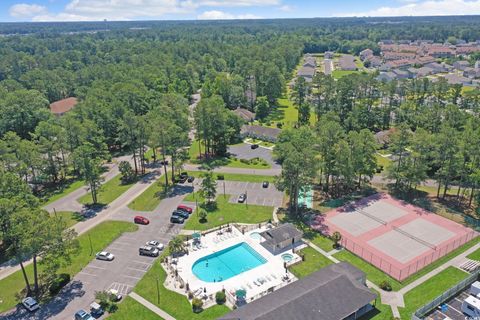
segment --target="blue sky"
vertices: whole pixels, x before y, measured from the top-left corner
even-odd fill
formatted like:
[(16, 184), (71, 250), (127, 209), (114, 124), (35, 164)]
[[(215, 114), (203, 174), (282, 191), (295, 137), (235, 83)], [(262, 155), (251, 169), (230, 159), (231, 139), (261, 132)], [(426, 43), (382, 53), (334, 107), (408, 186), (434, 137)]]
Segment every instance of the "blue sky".
[(93, 20), (141, 20), (148, 19), (152, 20), (169, 19), (229, 19), (317, 17), (348, 16), (394, 16), (417, 15), (445, 15), (480, 14), (480, 0), (370, 0), (366, 1), (350, 0), (252, 0), (22, 0), (0, 0), (0, 21), (70, 21)]

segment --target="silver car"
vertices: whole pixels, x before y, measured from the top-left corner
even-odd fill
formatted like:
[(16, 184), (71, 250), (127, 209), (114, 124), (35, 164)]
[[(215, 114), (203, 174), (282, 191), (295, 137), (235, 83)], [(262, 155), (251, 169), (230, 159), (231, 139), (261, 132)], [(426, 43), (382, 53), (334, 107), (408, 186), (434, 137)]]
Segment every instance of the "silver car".
[(111, 253), (104, 251), (102, 252), (98, 252), (96, 255), (96, 259), (101, 260), (108, 261), (112, 261), (114, 259), (114, 255)]
[(151, 246), (156, 248), (161, 251), (162, 250), (164, 249), (164, 245), (161, 243), (157, 241), (153, 240), (146, 243), (147, 246)]
[(38, 303), (34, 298), (30, 297), (27, 297), (22, 300), (22, 304), (28, 311), (32, 312), (36, 310), (40, 307)]

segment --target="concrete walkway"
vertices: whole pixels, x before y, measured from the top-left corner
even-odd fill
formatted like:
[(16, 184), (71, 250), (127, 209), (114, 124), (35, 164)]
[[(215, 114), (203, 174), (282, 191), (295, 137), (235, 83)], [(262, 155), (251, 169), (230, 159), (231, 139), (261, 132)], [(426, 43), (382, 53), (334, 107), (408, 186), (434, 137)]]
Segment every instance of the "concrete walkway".
[(166, 320), (174, 320), (176, 319), (164, 311), (134, 292), (132, 292), (128, 295), (132, 298), (162, 318)]

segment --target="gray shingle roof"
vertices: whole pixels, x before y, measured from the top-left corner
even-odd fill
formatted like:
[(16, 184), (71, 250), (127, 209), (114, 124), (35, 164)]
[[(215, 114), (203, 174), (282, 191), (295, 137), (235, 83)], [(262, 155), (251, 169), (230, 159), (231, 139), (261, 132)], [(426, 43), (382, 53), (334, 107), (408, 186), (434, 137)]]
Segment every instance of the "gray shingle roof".
[(267, 243), (274, 245), (278, 244), (284, 241), (289, 239), (301, 237), (303, 235), (294, 225), (290, 223), (286, 223), (272, 229), (265, 231), (259, 234), (265, 239)]
[(276, 128), (272, 128), (255, 125), (243, 125), (241, 128), (241, 135), (252, 135), (268, 137), (273, 139), (277, 139), (278, 136), (281, 132), (281, 130)]
[(377, 296), (358, 280), (364, 278), (364, 273), (348, 263), (342, 262), (338, 264), (333, 264), (246, 305), (241, 307), (220, 318), (222, 320), (323, 320), (341, 320), (374, 300)]

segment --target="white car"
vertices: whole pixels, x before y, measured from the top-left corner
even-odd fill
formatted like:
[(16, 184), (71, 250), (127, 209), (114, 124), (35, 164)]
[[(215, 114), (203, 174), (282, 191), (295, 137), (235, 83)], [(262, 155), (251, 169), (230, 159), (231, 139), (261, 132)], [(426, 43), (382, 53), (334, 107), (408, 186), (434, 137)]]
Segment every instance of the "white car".
[(110, 294), (112, 299), (116, 302), (120, 301), (121, 300), (123, 296), (118, 292), (118, 290), (112, 288), (107, 292)]
[(164, 249), (164, 245), (161, 243), (157, 241), (153, 240), (146, 243), (147, 246), (151, 246), (157, 248), (158, 250), (162, 250)]
[(34, 298), (30, 297), (27, 297), (22, 300), (22, 304), (28, 311), (32, 312), (36, 310), (40, 307), (38, 303)]
[(111, 261), (114, 259), (114, 255), (111, 253), (104, 251), (102, 252), (98, 252), (96, 255), (96, 259), (100, 260)]

